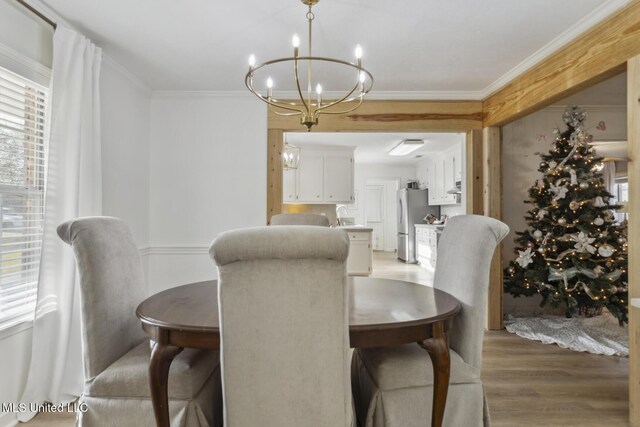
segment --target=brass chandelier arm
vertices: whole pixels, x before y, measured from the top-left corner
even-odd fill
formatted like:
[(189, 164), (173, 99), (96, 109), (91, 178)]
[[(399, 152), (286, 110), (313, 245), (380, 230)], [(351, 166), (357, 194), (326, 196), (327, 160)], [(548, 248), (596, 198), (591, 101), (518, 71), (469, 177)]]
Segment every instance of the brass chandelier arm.
[(275, 109), (279, 107), (272, 106), (274, 105), (269, 105), (268, 108), (275, 114), (279, 116), (283, 116), (288, 117), (304, 114), (299, 111), (290, 113), (288, 113), (280, 112)]
[(358, 97), (354, 97), (353, 99), (352, 97), (350, 101), (345, 101), (345, 103), (348, 102), (352, 102), (357, 99), (359, 99), (359, 101), (355, 106), (351, 108), (346, 110), (336, 111), (321, 111), (320, 114), (345, 114), (353, 111), (357, 109), (362, 103), (364, 99), (362, 95)]
[(318, 114), (324, 113), (323, 112), (323, 110), (327, 109), (339, 103), (346, 101), (355, 91), (358, 87), (362, 84), (359, 79), (360, 73), (360, 69), (358, 73), (358, 78), (356, 81), (356, 83), (352, 89), (346, 95), (339, 99), (331, 102), (330, 103), (325, 105), (326, 106), (318, 106), (318, 107), (314, 112), (314, 114), (317, 118)]
[(282, 105), (275, 99), (275, 102), (268, 98), (262, 95), (253, 89), (252, 83), (252, 79), (253, 73), (249, 72), (245, 79), (245, 84), (248, 89), (255, 95), (270, 106), (276, 107), (296, 112), (296, 114), (304, 114), (304, 111), (297, 108), (290, 107)]
[(309, 107), (306, 102), (302, 93), (301, 90), (298, 71), (298, 56), (294, 57), (294, 72), (295, 80), (299, 96), (305, 108), (307, 115), (309, 112)]

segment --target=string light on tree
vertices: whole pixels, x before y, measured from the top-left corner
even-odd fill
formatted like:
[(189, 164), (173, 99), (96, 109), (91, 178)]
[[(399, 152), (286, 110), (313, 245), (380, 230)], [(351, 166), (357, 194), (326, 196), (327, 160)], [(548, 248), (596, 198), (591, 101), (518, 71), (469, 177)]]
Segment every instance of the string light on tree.
[(504, 283), (506, 291), (517, 297), (541, 295), (542, 299), (541, 305), (564, 306), (568, 317), (577, 314), (596, 314), (605, 307), (623, 324), (627, 321), (628, 284), (627, 279), (627, 229), (626, 222), (617, 225), (613, 211), (621, 206), (610, 205), (613, 197), (605, 188), (601, 171), (602, 158), (597, 155), (589, 143), (590, 139), (584, 125), (587, 113), (576, 107), (566, 109), (563, 118), (568, 129), (554, 131), (555, 138), (547, 154), (542, 154), (538, 170), (542, 175), (529, 190), (527, 203), (531, 205), (525, 217), (528, 225), (527, 230), (517, 233), (515, 252), (517, 256), (505, 270)]

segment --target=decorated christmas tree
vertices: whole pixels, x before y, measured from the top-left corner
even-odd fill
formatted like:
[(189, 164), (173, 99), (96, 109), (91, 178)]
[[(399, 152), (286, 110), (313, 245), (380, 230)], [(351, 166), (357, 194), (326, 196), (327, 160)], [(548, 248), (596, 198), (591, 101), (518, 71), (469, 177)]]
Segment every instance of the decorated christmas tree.
[(527, 229), (517, 233), (515, 253), (518, 257), (505, 269), (504, 280), (505, 291), (516, 297), (540, 294), (542, 298), (541, 305), (564, 306), (568, 317), (580, 313), (588, 316), (597, 314), (606, 308), (622, 323), (627, 322), (627, 222), (616, 223), (613, 210), (620, 207), (610, 204), (614, 196), (605, 189), (601, 170), (603, 161), (589, 144), (584, 124), (586, 113), (574, 106), (565, 110), (563, 118), (568, 128), (564, 131), (555, 130), (556, 137), (548, 154), (542, 154), (538, 171), (543, 174), (528, 191), (529, 199), (525, 202), (532, 206), (526, 213)]

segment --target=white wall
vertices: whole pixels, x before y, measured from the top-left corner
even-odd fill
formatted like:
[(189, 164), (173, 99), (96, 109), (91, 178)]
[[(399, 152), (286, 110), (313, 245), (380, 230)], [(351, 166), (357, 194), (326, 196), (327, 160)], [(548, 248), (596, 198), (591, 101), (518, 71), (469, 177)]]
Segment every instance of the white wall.
[(266, 106), (255, 98), (221, 97), (201, 95), (156, 94), (151, 101), (150, 188), (150, 221), (149, 286), (151, 292), (194, 281), (216, 278), (216, 270), (207, 253), (211, 241), (220, 231), (266, 224)]
[[(502, 130), (503, 200), (503, 221), (512, 229), (503, 242), (503, 263), (505, 267), (515, 257), (514, 252), (516, 232), (525, 230), (527, 226), (524, 216), (529, 207), (524, 201), (528, 198), (528, 190), (541, 175), (537, 170), (541, 161), (536, 152), (547, 153), (554, 138), (552, 131), (558, 126), (561, 130), (566, 129), (561, 117), (567, 104), (562, 103), (537, 112), (504, 126)], [(626, 106), (582, 106), (588, 114), (586, 125), (588, 132), (594, 136), (594, 141), (626, 140)], [(520, 314), (554, 311), (546, 308), (542, 310), (538, 307), (540, 299), (536, 297), (524, 298), (515, 298), (505, 293), (504, 302), (504, 312)], [(601, 130), (595, 127), (603, 121), (607, 130)]]
[(144, 248), (149, 247), (149, 148), (150, 107), (151, 95), (149, 89), (142, 86), (121, 70), (119, 66), (111, 60), (105, 60), (102, 67), (100, 84), (101, 96), (102, 154), (103, 188), (103, 214), (120, 217), (129, 225), (139, 247)]

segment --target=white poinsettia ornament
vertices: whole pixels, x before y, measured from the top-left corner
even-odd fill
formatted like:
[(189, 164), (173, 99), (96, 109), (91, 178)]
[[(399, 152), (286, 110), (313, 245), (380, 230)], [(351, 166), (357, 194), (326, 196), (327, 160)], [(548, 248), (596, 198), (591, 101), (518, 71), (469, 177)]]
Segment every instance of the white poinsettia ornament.
[(568, 191), (568, 188), (564, 185), (558, 185), (550, 184), (550, 190), (551, 192), (554, 196), (554, 200), (558, 200), (563, 199), (566, 195)]
[(524, 251), (518, 251), (519, 255), (516, 261), (522, 268), (524, 268), (528, 265), (534, 262), (532, 258), (533, 256), (531, 248), (531, 246)]
[(579, 232), (578, 234), (574, 234), (569, 237), (575, 242), (574, 248), (579, 252), (588, 252), (591, 254), (595, 253), (596, 249), (591, 243), (595, 242), (595, 238), (591, 238), (583, 232)]

